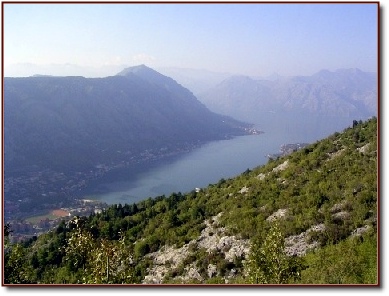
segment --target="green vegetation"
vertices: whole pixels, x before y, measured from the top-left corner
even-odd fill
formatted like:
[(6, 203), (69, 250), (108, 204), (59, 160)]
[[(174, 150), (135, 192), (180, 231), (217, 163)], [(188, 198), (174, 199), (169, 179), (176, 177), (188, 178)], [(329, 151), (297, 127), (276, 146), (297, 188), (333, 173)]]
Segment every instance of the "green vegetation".
[(246, 266), (249, 284), (286, 284), (294, 280), (299, 280), (301, 272), (305, 267), (301, 258), (288, 256), (283, 252), (285, 246), (284, 243), (284, 238), (277, 224), (274, 224), (270, 230), (262, 245), (260, 247), (258, 242), (254, 242), (251, 249), (251, 252), (247, 261)]
[(354, 122), (353, 127), (308, 146), (285, 157), (270, 161), (265, 165), (246, 171), (235, 178), (221, 180), (197, 192), (193, 191), (186, 194), (172, 193), (169, 197), (161, 196), (130, 205), (113, 205), (101, 213), (78, 218), (70, 223), (63, 222), (57, 229), (28, 242), (5, 245), (5, 284), (28, 283), (78, 284), (107, 283), (155, 283), (173, 284), (177, 283), (234, 284), (248, 283), (269, 284), (378, 284), (377, 213), (377, 119), (373, 118), (365, 122)]

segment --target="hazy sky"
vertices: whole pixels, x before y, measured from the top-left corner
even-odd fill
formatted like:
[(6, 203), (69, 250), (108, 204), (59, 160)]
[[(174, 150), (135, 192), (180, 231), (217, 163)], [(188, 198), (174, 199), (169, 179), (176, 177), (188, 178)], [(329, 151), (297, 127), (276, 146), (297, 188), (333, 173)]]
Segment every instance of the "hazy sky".
[(283, 75), (310, 75), (322, 69), (357, 68), (366, 71), (377, 71), (377, 32), (378, 4), (367, 4), (276, 4), (4, 4), (4, 64), (5, 76), (28, 76), (34, 74), (102, 76), (114, 75), (124, 67), (143, 63), (151, 67), (174, 67), (204, 69), (212, 71), (261, 76), (276, 73)]

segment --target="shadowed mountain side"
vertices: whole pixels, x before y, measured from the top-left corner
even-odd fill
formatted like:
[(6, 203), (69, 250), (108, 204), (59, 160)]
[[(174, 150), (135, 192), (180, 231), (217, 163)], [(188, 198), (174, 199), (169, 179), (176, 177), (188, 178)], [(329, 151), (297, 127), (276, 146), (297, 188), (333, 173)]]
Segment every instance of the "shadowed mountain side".
[(54, 168), (81, 169), (101, 163), (115, 163), (147, 149), (165, 149), (244, 134), (244, 129), (248, 125), (211, 112), (187, 90), (170, 78), (142, 65), (127, 69), (115, 76), (103, 78), (63, 77), (50, 77), (4, 78), (4, 134), (5, 168), (7, 172), (30, 167), (41, 168)]

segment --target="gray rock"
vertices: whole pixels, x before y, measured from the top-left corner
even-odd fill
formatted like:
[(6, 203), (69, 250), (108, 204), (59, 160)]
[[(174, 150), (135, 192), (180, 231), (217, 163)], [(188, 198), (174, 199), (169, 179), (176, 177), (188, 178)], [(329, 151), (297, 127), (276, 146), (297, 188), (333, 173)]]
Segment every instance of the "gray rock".
[(280, 209), (276, 212), (275, 212), (266, 219), (268, 221), (272, 222), (280, 218), (284, 218), (286, 215), (288, 211), (288, 209)]

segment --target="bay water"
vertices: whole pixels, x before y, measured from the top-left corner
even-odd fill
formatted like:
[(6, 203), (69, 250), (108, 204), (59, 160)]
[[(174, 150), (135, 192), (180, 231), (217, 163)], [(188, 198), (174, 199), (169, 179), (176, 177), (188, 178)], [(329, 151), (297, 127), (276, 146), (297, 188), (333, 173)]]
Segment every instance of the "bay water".
[(245, 171), (267, 163), (267, 154), (278, 153), (281, 145), (290, 143), (305, 142), (309, 140), (303, 135), (298, 136), (294, 133), (283, 132), (279, 133), (266, 133), (255, 135), (241, 136), (231, 139), (211, 142), (181, 155), (148, 163), (143, 163), (111, 171), (99, 179), (91, 181), (88, 186), (83, 192), (83, 198), (99, 200), (108, 204), (131, 204), (152, 197), (163, 195), (169, 196), (173, 192), (179, 192), (184, 193), (216, 183), (222, 178), (226, 179), (239, 175)]

